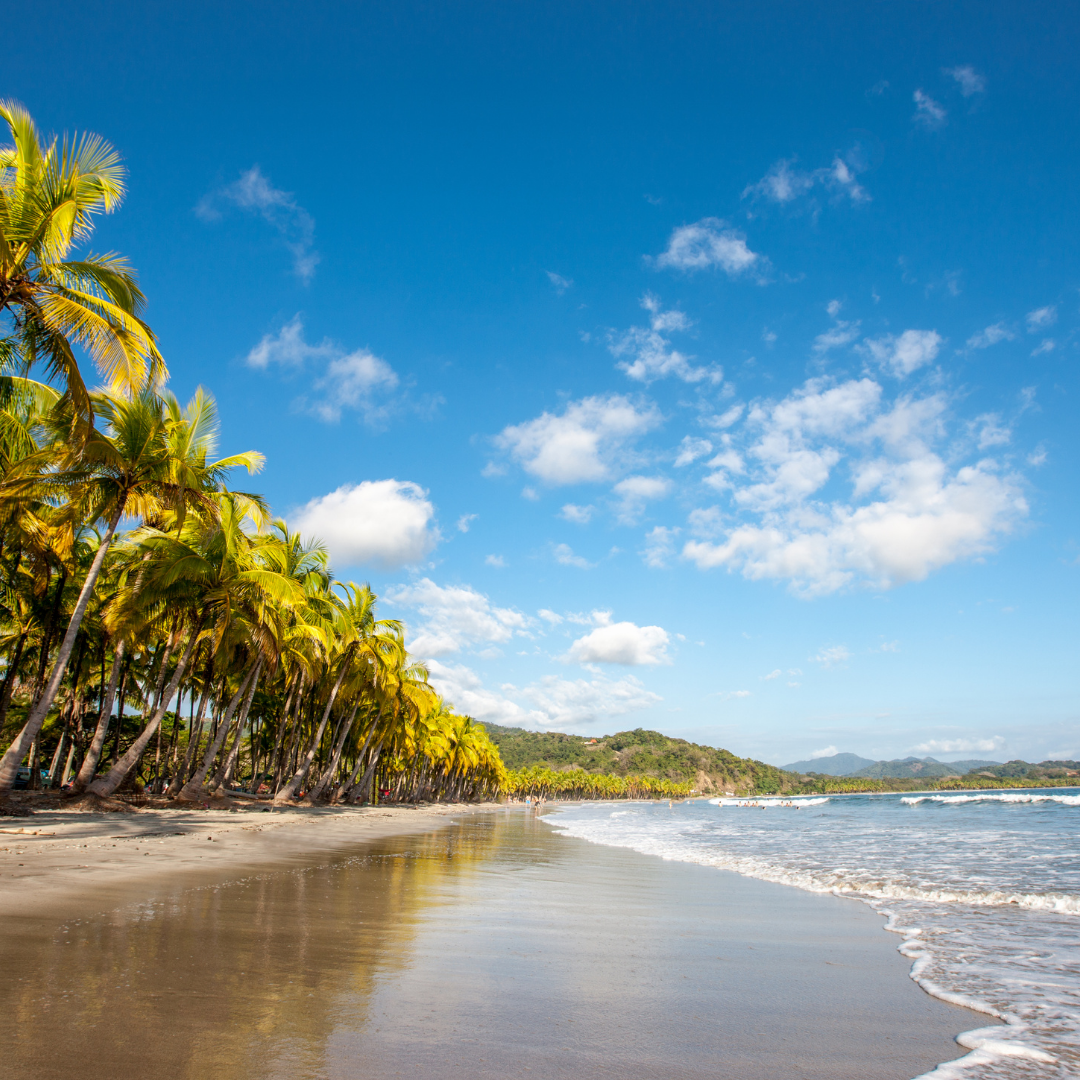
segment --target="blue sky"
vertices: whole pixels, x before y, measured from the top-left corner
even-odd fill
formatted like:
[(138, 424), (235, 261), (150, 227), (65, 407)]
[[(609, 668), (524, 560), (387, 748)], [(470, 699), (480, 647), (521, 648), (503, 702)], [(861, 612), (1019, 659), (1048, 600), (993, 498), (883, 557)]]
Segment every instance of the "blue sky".
[(130, 166), (130, 198), (98, 231), (95, 247), (126, 252), (138, 268), (178, 396), (204, 383), (220, 402), (228, 452), (255, 447), (268, 455), (259, 486), (289, 521), (329, 543), (339, 577), (371, 580), (450, 700), (479, 719), (595, 734), (642, 725), (782, 764), (832, 747), (873, 757), (1080, 757), (1076, 678), (1078, 574), (1076, 371), (1080, 334), (1077, 198), (1077, 15), (1068, 4), (397, 4), (56, 5), (26, 13), (17, 43), (6, 44), (2, 94), (23, 100), (46, 130), (95, 130), (115, 142)]

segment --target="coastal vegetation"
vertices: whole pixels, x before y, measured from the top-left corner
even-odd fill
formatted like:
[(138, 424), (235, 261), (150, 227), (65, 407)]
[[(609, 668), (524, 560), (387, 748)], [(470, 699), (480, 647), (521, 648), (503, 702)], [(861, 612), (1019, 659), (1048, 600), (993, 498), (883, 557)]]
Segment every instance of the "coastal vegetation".
[(0, 660), (0, 801), (19, 783), (105, 799), (130, 790), (192, 802), (242, 787), (282, 800), (349, 801), (364, 799), (466, 799), (495, 795), (504, 784), (505, 768), (484, 729), (439, 699), (424, 667), (406, 654), (402, 624), (377, 617), (377, 598), (367, 585), (336, 581), (324, 548), (271, 517), (264, 497), (231, 486), (236, 472), (257, 473), (264, 459), (254, 450), (218, 458), (219, 425), (214, 399), (200, 387), (185, 405), (166, 389), (167, 365), (144, 315), (145, 301), (132, 266), (120, 255), (86, 253), (98, 216), (116, 210), (125, 195), (125, 170), (116, 151), (97, 135), (44, 141), (24, 107), (0, 101), (13, 144), (0, 148)]

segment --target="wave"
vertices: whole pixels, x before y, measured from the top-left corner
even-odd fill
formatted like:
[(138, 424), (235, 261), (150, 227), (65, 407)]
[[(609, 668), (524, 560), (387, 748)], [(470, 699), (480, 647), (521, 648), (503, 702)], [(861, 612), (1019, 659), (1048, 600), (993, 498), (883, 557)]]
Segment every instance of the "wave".
[(743, 807), (778, 808), (798, 808), (823, 804), (829, 801), (828, 797), (782, 799), (745, 799), (718, 797), (707, 800), (711, 805)]
[(927, 801), (949, 804), (960, 804), (974, 802), (989, 802), (1022, 804), (1027, 803), (1052, 802), (1068, 806), (1080, 806), (1080, 795), (1025, 794), (1015, 793), (986, 793), (984, 794), (944, 796), (945, 795), (926, 795), (903, 797), (900, 801), (905, 804), (914, 805)]

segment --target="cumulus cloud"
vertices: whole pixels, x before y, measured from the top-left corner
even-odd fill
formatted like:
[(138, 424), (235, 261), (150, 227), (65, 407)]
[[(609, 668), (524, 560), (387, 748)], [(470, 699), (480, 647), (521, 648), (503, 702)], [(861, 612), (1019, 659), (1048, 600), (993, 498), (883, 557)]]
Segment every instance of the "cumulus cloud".
[[(882, 386), (869, 377), (837, 384), (817, 378), (778, 402), (753, 405), (739, 446), (734, 443), (709, 463), (719, 469), (705, 483), (731, 500), (733, 513), (715, 519), (712, 537), (687, 540), (681, 554), (702, 569), (725, 567), (752, 579), (786, 579), (795, 592), (805, 595), (827, 593), (858, 581), (881, 588), (921, 579), (942, 566), (990, 551), (1027, 511), (1018, 481), (990, 457), (967, 464), (946, 464), (966, 449), (1003, 445), (1009, 435), (996, 416), (987, 413), (969, 424), (964, 438), (943, 457), (934, 446), (945, 434), (945, 400), (941, 394), (884, 401)], [(834, 492), (837, 468), (847, 460), (848, 494)]]
[(870, 201), (870, 196), (857, 181), (859, 159), (857, 154), (851, 153), (846, 158), (836, 155), (830, 165), (809, 171), (797, 169), (795, 158), (777, 161), (769, 170), (762, 179), (744, 189), (741, 197), (767, 201), (783, 205), (792, 203), (817, 188), (821, 188), (837, 196), (848, 198), (854, 203)]
[(626, 478), (615, 485), (613, 491), (619, 500), (617, 511), (618, 520), (624, 524), (634, 524), (643, 512), (646, 502), (664, 498), (670, 491), (673, 483), (665, 478), (635, 475)]
[(273, 366), (288, 370), (298, 370), (313, 361), (323, 365), (321, 374), (314, 378), (312, 385), (317, 394), (311, 398), (301, 397), (297, 403), (301, 408), (327, 422), (338, 422), (344, 408), (357, 409), (369, 423), (386, 415), (385, 395), (397, 388), (400, 379), (389, 364), (366, 348), (348, 351), (328, 338), (314, 346), (304, 340), (302, 315), (297, 314), (275, 334), (266, 334), (246, 357), (248, 366), (264, 371)]
[(485, 565), (486, 565), (496, 568), (503, 568), (507, 565), (504, 557), (500, 555), (490, 554), (485, 558)]
[(1035, 333), (1054, 324), (1057, 319), (1057, 308), (1053, 305), (1049, 305), (1034, 310), (1028, 313), (1025, 319), (1027, 325), (1028, 333)]
[(235, 206), (245, 211), (258, 214), (278, 233), (286, 247), (292, 253), (294, 273), (306, 283), (312, 279), (320, 257), (314, 246), (314, 220), (306, 210), (298, 204), (292, 194), (275, 188), (256, 164), (232, 184), (206, 195), (196, 206), (196, 214), (204, 220), (212, 222), (221, 218), (223, 206)]
[(618, 622), (600, 626), (573, 642), (565, 659), (579, 663), (608, 663), (632, 666), (666, 664), (672, 663), (666, 652), (670, 639), (667, 631), (658, 626), (639, 626), (631, 622)]
[(932, 130), (942, 127), (947, 121), (947, 113), (943, 106), (918, 88), (914, 93), (913, 100), (916, 106), (916, 111), (913, 117), (914, 121), (926, 128)]
[(927, 754), (938, 753), (977, 752), (986, 753), (999, 751), (1005, 745), (1005, 739), (999, 735), (986, 738), (968, 738), (946, 739), (942, 740), (932, 739), (918, 745), (913, 748), (915, 752)]
[(424, 490), (413, 482), (388, 479), (343, 485), (330, 493), (313, 499), (291, 515), (290, 523), (306, 537), (323, 540), (334, 562), (338, 567), (368, 565), (389, 569), (419, 563), (431, 552), (441, 538), (434, 520), (435, 511)]
[(815, 760), (825, 757), (835, 756), (839, 752), (836, 746), (834, 745), (810, 752), (810, 759)]
[(568, 404), (561, 416), (546, 412), (536, 419), (507, 427), (495, 438), (496, 446), (507, 452), (531, 474), (552, 486), (608, 480), (628, 445), (660, 422), (659, 411), (651, 404), (636, 404), (627, 397), (615, 394), (587, 398)]
[(695, 366), (689, 362), (692, 358), (672, 348), (670, 340), (662, 335), (666, 332), (688, 330), (691, 324), (682, 312), (672, 310), (664, 311), (658, 298), (648, 293), (641, 301), (642, 307), (651, 313), (649, 328), (631, 327), (626, 333), (609, 335), (609, 349), (614, 356), (624, 358), (616, 365), (634, 380), (646, 383), (670, 376), (678, 378), (687, 383), (695, 383), (705, 380), (715, 384), (721, 382), (724, 374), (720, 368)]
[(719, 267), (732, 278), (753, 270), (761, 270), (766, 261), (748, 248), (744, 235), (717, 218), (707, 217), (693, 224), (681, 226), (673, 230), (666, 250), (655, 259), (655, 265), (660, 268), (671, 268), (690, 272), (711, 267)]
[(661, 701), (661, 697), (645, 688), (640, 681), (629, 675), (617, 680), (599, 674), (590, 679), (571, 680), (548, 676), (520, 688), (505, 683), (498, 692), (486, 688), (481, 678), (468, 666), (431, 660), (429, 664), (432, 683), (445, 700), (462, 713), (483, 721), (509, 725), (566, 729), (593, 724), (653, 706)]
[(938, 355), (943, 339), (936, 331), (908, 329), (898, 336), (887, 335), (877, 339), (868, 339), (865, 344), (871, 356), (885, 369), (898, 378), (904, 378), (934, 360)]
[(1015, 339), (1015, 335), (1002, 321), (989, 326), (982, 331), (970, 337), (966, 343), (967, 349), (984, 349), (992, 346), (1002, 341), (1010, 341)]
[(474, 513), (469, 514), (464, 514), (459, 517), (455, 527), (462, 533), (468, 533), (472, 521), (477, 519), (478, 515)]
[(491, 603), (488, 597), (467, 585), (440, 586), (426, 577), (412, 584), (393, 587), (386, 592), (387, 602), (418, 611), (424, 621), (408, 645), (410, 652), (424, 659), (448, 655), (479, 645), (507, 644), (515, 635), (526, 634), (535, 623), (530, 617), (512, 608), (499, 607)]
[(944, 68), (943, 72), (954, 79), (959, 86), (962, 96), (966, 98), (985, 91), (985, 78), (970, 65), (961, 65), (950, 68)]

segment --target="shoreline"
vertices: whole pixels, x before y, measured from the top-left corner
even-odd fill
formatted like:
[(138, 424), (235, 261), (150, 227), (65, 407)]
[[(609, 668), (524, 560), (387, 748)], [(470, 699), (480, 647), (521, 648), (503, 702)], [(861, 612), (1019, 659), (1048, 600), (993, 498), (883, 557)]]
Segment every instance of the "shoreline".
[(272, 870), (382, 838), (442, 828), (458, 817), (500, 808), (494, 803), (370, 807), (240, 806), (212, 808), (140, 809), (136, 812), (37, 809), (31, 818), (0, 818), (0, 918), (89, 915), (113, 906), (139, 888), (149, 895), (214, 881), (229, 881), (260, 870)]

